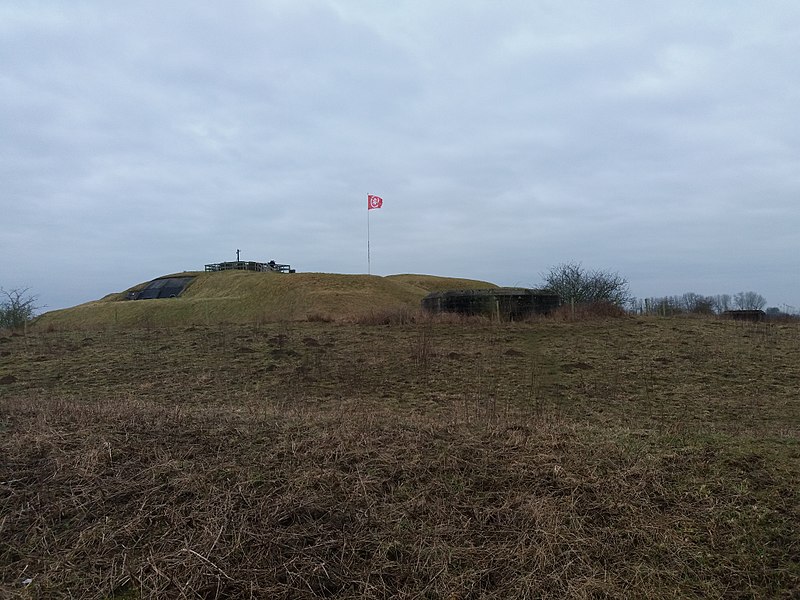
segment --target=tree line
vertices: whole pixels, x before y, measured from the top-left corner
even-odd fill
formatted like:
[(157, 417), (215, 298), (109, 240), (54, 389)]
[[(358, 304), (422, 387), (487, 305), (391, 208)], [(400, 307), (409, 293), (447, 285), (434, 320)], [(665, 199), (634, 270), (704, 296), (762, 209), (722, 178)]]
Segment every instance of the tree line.
[[(565, 304), (584, 305), (603, 303), (612, 304), (633, 313), (668, 316), (682, 314), (721, 314), (730, 310), (764, 310), (768, 301), (759, 293), (752, 291), (743, 291), (732, 294), (721, 294), (709, 296), (692, 292), (664, 297), (636, 298), (630, 292), (629, 284), (626, 278), (614, 271), (586, 269), (580, 262), (565, 262), (552, 267), (546, 272), (541, 274), (543, 287), (559, 295)], [(767, 309), (767, 314), (779, 315), (786, 311), (773, 307)]]
[(762, 295), (752, 291), (745, 291), (732, 294), (721, 294), (708, 296), (690, 292), (679, 295), (638, 299), (633, 300), (630, 308), (634, 313), (666, 316), (682, 314), (703, 314), (707, 315), (720, 314), (730, 310), (762, 310), (766, 307), (767, 301)]

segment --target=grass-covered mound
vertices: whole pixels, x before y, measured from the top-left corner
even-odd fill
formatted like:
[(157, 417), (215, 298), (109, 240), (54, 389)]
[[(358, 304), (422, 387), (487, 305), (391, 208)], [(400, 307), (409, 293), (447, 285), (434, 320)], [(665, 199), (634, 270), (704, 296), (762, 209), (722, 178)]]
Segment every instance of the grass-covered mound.
[(198, 272), (179, 274), (196, 277), (179, 298), (126, 301), (128, 292), (141, 290), (148, 282), (137, 285), (123, 292), (71, 308), (45, 313), (37, 322), (37, 326), (53, 329), (100, 328), (111, 326), (132, 327), (207, 325), (222, 323), (246, 323), (316, 319), (343, 321), (356, 319), (368, 314), (403, 309), (416, 310), (421, 300), (428, 292), (443, 289), (496, 287), (488, 282), (423, 275), (397, 275), (388, 277), (315, 273), (280, 274), (242, 271)]

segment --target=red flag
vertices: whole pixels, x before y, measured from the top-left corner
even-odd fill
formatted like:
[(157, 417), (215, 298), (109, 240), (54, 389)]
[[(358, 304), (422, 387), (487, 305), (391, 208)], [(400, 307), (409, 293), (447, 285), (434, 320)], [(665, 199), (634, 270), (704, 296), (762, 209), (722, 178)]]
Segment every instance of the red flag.
[(368, 197), (368, 210), (377, 209), (382, 208), (383, 200), (381, 197), (374, 195), (369, 194)]

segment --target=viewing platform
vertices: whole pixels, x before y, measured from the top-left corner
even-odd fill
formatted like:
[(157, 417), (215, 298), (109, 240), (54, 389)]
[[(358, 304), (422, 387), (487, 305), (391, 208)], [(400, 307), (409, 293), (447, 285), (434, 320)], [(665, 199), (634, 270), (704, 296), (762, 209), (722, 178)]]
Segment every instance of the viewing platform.
[(249, 261), (231, 261), (218, 263), (205, 264), (205, 272), (212, 272), (234, 270), (238, 270), (262, 272), (295, 273), (289, 264), (281, 264), (271, 261), (264, 263)]

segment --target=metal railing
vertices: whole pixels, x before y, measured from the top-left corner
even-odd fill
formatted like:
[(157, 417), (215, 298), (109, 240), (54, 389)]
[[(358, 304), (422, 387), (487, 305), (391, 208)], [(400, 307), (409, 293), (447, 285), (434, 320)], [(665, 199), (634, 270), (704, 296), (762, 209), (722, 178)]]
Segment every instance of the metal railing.
[(240, 270), (260, 272), (268, 272), (291, 273), (296, 272), (287, 264), (280, 264), (273, 261), (265, 263), (250, 261), (233, 261), (229, 262), (214, 263), (205, 265), (205, 272), (212, 272), (234, 270)]

